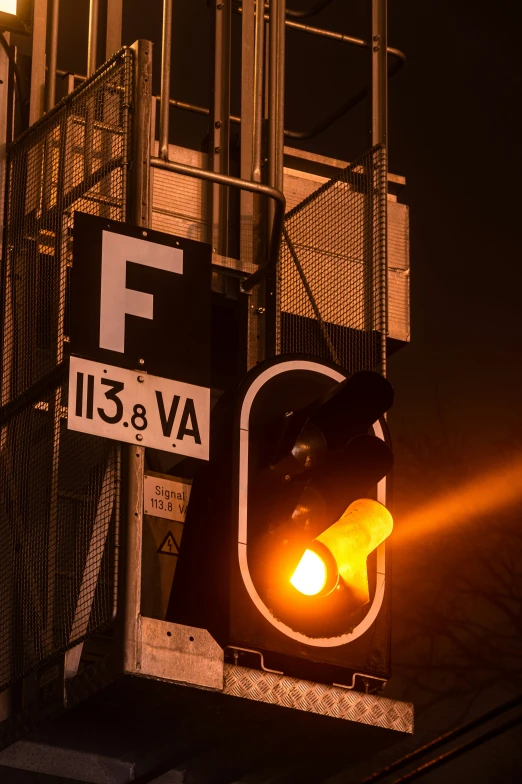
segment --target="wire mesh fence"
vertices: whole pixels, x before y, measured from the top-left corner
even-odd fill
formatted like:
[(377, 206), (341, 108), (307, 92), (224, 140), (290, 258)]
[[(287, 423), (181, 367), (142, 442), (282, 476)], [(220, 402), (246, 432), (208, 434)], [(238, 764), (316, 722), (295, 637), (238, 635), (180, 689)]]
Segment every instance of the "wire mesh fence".
[(336, 362), (351, 372), (367, 369), (382, 369), (385, 352), (386, 324), (386, 235), (387, 163), (386, 148), (379, 146), (370, 150), (286, 214), (278, 278), (278, 349), (280, 353), (305, 353)]
[(80, 211), (123, 221), (126, 216), (126, 182), (129, 157), (129, 112), (132, 84), (131, 50), (125, 49), (111, 60), (98, 74), (75, 91), (15, 143), (9, 151), (8, 185), (3, 283), (2, 405), (14, 398), (59, 364), (67, 353), (67, 294), (68, 270), (72, 263), (72, 228), (74, 211)]
[(119, 445), (67, 430), (67, 388), (69, 273), (72, 262), (72, 229), (75, 210), (117, 220), (127, 218), (127, 174), (130, 138), (129, 113), (132, 95), (132, 52), (126, 49), (116, 55), (92, 77), (14, 143), (9, 152), (6, 228), (2, 274), (2, 329), (0, 437), (0, 690), (109, 624), (114, 615), (116, 584), (116, 549), (120, 455)]
[(115, 600), (115, 558), (117, 503), (116, 492), (119, 479), (119, 448), (103, 439), (91, 437), (67, 430), (66, 410), (61, 403), (66, 394), (66, 382), (55, 384), (40, 385), (27, 402), (2, 420), (2, 447), (0, 451), (0, 640), (0, 689), (16, 681), (40, 664), (51, 659), (109, 623), (113, 615)]

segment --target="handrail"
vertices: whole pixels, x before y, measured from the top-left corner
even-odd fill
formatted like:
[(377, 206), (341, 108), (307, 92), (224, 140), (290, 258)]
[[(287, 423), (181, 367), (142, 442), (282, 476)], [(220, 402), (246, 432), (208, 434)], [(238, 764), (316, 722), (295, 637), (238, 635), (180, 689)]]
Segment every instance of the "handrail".
[[(369, 92), (368, 86), (351, 97), (327, 117), (309, 130), (300, 131), (284, 130), (284, 136), (289, 139), (306, 140), (313, 138), (323, 131), (366, 98)], [(335, 40), (362, 48), (370, 48), (369, 43), (361, 39), (295, 22), (285, 20), (285, 25), (309, 33)], [(169, 97), (169, 105), (184, 111), (188, 111), (200, 115), (207, 116), (211, 113), (208, 108), (175, 99)], [(394, 76), (406, 62), (406, 56), (401, 50), (391, 47), (387, 47), (388, 54), (398, 59), (388, 70), (388, 78)], [(237, 124), (241, 124), (241, 118), (230, 114), (230, 121)], [(74, 73), (74, 79), (81, 81), (87, 77)], [(65, 75), (65, 71), (58, 69), (56, 75)], [(155, 98), (161, 102), (161, 95)], [(236, 12), (241, 13), (240, 6)], [(268, 14), (264, 18), (268, 20)]]
[[(356, 47), (369, 49), (371, 47), (370, 43), (362, 39), (350, 36), (345, 34), (314, 27), (298, 22), (287, 20), (285, 23), (289, 28), (298, 30), (313, 35), (339, 41)], [(406, 62), (406, 55), (400, 50), (396, 48), (387, 46), (387, 53), (399, 59), (404, 63)], [(268, 17), (265, 14), (265, 19)]]
[(248, 292), (263, 279), (271, 270), (275, 269), (278, 259), (286, 205), (286, 199), (283, 193), (275, 188), (265, 184), (211, 171), (172, 161), (166, 161), (157, 157), (151, 157), (150, 162), (153, 167), (212, 182), (267, 196), (275, 201), (275, 207), (273, 224), (269, 247), (268, 261), (243, 281), (241, 285), (242, 292)]
[[(371, 45), (368, 41), (341, 33), (336, 32), (314, 27), (300, 22), (296, 22), (286, 19), (285, 24), (288, 28), (299, 30), (306, 33), (335, 40), (362, 48), (370, 49)], [(387, 47), (387, 53), (399, 59), (404, 63), (406, 60), (406, 55), (399, 49), (392, 47)], [(234, 9), (235, 13), (242, 14), (242, 7), (238, 3)], [(269, 21), (269, 16), (265, 13), (264, 15), (265, 21)]]
[[(362, 101), (369, 93), (369, 87), (366, 87), (351, 97), (327, 117), (312, 128), (308, 130), (300, 131), (284, 130), (284, 137), (291, 139), (305, 140), (313, 138), (323, 131)], [(210, 112), (208, 108), (171, 98), (168, 103), (175, 108), (204, 116), (208, 116)], [(399, 60), (390, 67), (388, 71), (388, 78), (391, 78), (403, 66), (403, 61)], [(230, 122), (237, 124), (241, 124), (241, 118), (234, 115), (230, 115)], [(156, 99), (161, 101), (161, 97), (157, 94)]]

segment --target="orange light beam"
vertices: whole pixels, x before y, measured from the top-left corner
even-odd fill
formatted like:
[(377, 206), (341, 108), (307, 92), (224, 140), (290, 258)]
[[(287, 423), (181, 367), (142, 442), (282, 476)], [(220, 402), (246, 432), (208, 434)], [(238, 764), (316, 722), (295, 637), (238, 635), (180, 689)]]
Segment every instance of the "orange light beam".
[(443, 495), (430, 500), (398, 521), (393, 536), (394, 543), (401, 544), (416, 536), (425, 535), (456, 524), (471, 521), (480, 515), (507, 508), (522, 498), (522, 455), (499, 468), (475, 477)]

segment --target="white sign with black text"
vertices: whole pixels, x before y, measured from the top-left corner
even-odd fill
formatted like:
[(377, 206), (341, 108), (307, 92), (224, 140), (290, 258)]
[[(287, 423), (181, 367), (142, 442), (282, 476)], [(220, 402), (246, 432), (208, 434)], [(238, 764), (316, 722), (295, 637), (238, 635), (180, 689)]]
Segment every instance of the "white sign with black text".
[(191, 484), (174, 479), (149, 474), (145, 474), (144, 481), (144, 514), (184, 523), (191, 489)]
[(73, 356), (70, 360), (68, 407), (68, 425), (69, 429), (205, 460), (209, 458), (210, 389), (148, 374), (96, 362)]

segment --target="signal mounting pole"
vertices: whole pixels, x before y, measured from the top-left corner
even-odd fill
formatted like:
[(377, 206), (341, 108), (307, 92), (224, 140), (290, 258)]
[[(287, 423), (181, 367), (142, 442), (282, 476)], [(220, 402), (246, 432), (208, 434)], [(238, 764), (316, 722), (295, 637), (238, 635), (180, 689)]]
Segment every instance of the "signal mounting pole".
[(388, 104), (387, 85), (388, 78), (387, 69), (387, 0), (372, 0), (372, 41), (371, 54), (372, 76), (372, 146), (379, 144), (387, 145)]
[[(127, 475), (127, 490), (123, 519), (123, 574), (120, 582), (124, 592), (120, 596), (119, 604), (123, 617), (123, 672), (135, 671), (139, 663), (138, 627), (141, 601), (143, 502), (145, 463), (145, 448), (141, 446), (123, 445)], [(131, 219), (133, 224), (147, 229), (149, 225), (150, 203), (150, 133), (152, 93), (151, 85), (153, 42), (141, 40), (134, 44), (134, 117), (133, 174), (129, 190)]]
[[(371, 114), (372, 124), (371, 129), (372, 147), (383, 145), (387, 162), (388, 110), (387, 29), (387, 0), (372, 0), (371, 71)], [(381, 216), (379, 235), (374, 239), (374, 252), (377, 258), (373, 268), (380, 270), (380, 280), (374, 282), (374, 291), (376, 282), (380, 296), (373, 319), (380, 334), (380, 371), (386, 377), (387, 369), (388, 305), (387, 211), (387, 176), (383, 192), (377, 193), (375, 198), (381, 202), (378, 208)]]

